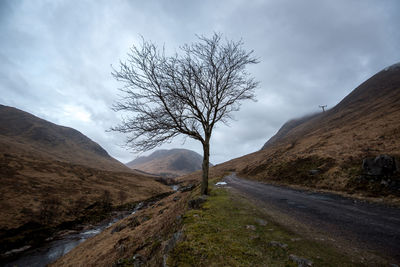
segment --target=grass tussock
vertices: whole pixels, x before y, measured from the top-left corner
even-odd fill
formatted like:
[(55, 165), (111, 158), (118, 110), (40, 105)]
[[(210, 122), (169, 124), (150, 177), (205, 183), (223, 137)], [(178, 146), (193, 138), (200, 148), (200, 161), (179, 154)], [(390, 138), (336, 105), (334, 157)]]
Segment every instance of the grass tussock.
[(212, 188), (210, 196), (200, 210), (189, 210), (184, 217), (184, 233), (185, 237), (174, 249), (170, 254), (168, 260), (168, 266), (299, 266), (289, 258), (291, 254), (313, 261), (313, 266), (358, 266), (347, 257), (342, 255), (331, 247), (322, 246), (316, 242), (303, 239), (276, 223), (253, 204), (237, 195), (233, 195), (223, 188)]

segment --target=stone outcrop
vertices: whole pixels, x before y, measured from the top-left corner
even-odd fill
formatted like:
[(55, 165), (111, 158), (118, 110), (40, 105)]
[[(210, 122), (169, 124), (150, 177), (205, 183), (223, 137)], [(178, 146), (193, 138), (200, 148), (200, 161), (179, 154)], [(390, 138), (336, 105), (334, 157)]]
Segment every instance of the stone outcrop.
[(397, 170), (396, 161), (394, 157), (387, 155), (380, 155), (374, 158), (366, 158), (363, 160), (362, 167), (363, 173), (367, 175), (376, 176), (390, 176), (394, 174)]

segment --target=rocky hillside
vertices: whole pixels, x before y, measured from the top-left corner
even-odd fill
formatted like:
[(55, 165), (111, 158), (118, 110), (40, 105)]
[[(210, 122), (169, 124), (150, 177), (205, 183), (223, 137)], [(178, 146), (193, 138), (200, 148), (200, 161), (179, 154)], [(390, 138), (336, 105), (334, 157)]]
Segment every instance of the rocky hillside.
[(363, 83), (355, 89), (339, 103), (330, 110), (288, 122), (264, 145), (262, 150), (222, 164), (219, 168), (225, 170), (236, 170), (241, 174), (254, 179), (279, 182), (280, 183), (297, 184), (326, 189), (351, 192), (366, 191), (370, 194), (399, 194), (400, 183), (397, 179), (398, 173), (391, 177), (373, 177), (369, 175), (362, 168), (363, 160), (370, 157), (374, 158), (381, 154), (386, 154), (399, 159), (400, 155), (400, 64), (396, 64), (381, 71)]
[(202, 169), (202, 156), (195, 152), (190, 150), (184, 149), (172, 149), (170, 150), (158, 150), (147, 156), (140, 157), (126, 164), (130, 168), (139, 170), (144, 172), (158, 175), (166, 177), (175, 177), (193, 172)]

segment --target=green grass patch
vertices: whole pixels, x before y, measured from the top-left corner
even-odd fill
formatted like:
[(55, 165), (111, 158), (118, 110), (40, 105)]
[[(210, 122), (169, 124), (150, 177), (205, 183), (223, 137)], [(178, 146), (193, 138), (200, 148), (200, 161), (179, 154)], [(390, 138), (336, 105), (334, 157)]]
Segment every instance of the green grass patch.
[(185, 238), (177, 244), (173, 251), (168, 256), (168, 266), (299, 266), (290, 259), (290, 254), (313, 261), (313, 266), (358, 266), (358, 264), (352, 263), (350, 259), (331, 248), (313, 241), (303, 239), (276, 223), (252, 203), (241, 197), (229, 193), (226, 189), (213, 187), (207, 201), (200, 210), (188, 210), (183, 218)]

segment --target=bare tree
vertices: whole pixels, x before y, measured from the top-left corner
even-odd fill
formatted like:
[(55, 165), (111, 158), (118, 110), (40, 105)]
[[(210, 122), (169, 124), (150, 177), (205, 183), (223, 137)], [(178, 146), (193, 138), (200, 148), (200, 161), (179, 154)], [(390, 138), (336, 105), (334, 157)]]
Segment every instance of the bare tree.
[(238, 111), (242, 100), (255, 100), (254, 89), (258, 86), (258, 82), (254, 80), (246, 70), (247, 65), (259, 63), (257, 59), (252, 56), (253, 51), (245, 51), (242, 40), (237, 42), (222, 39), (222, 35), (216, 33), (210, 38), (198, 35), (198, 42), (182, 45), (180, 52), (170, 56), (165, 56), (165, 49), (158, 49), (156, 45), (143, 39), (141, 47), (132, 46), (126, 62), (120, 62), (119, 70), (114, 69), (112, 75), (119, 81), (123, 83), (124, 87), (119, 89), (123, 92), (120, 100), (112, 107), (116, 111), (124, 111), (126, 115), (121, 124), (110, 129), (119, 132), (130, 134), (126, 141), (127, 145), (137, 151), (146, 151), (154, 148), (170, 140), (178, 135), (182, 134), (201, 142), (203, 146), (203, 162), (202, 166), (203, 174), (201, 193), (207, 195), (208, 187), (209, 155), (210, 151), (210, 140), (214, 126), (219, 122), (227, 123), (233, 111)]

